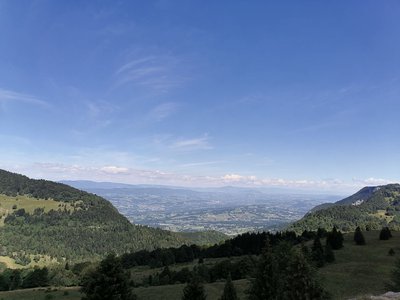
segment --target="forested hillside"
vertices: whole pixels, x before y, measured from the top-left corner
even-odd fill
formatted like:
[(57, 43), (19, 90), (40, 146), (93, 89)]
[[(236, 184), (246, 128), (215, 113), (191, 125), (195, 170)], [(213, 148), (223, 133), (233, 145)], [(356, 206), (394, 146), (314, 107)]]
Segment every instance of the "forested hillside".
[(289, 228), (299, 233), (305, 230), (315, 230), (319, 228), (329, 229), (335, 226), (340, 230), (347, 232), (355, 230), (358, 226), (364, 230), (376, 230), (388, 226), (393, 229), (400, 230), (400, 184), (390, 184), (385, 186), (373, 187), (368, 187), (364, 188), (355, 194), (328, 206), (320, 206), (310, 212), (299, 221), (292, 224)]
[(81, 191), (66, 185), (44, 180), (34, 180), (24, 176), (0, 170), (0, 257), (10, 257), (18, 264), (26, 265), (34, 261), (38, 262), (44, 259), (56, 258), (58, 260), (69, 260), (74, 261), (100, 258), (105, 254), (110, 252), (123, 253), (143, 249), (151, 249), (161, 247), (179, 246), (185, 243), (189, 243), (189, 239), (175, 233), (149, 227), (133, 225), (113, 207), (111, 203), (96, 195)]

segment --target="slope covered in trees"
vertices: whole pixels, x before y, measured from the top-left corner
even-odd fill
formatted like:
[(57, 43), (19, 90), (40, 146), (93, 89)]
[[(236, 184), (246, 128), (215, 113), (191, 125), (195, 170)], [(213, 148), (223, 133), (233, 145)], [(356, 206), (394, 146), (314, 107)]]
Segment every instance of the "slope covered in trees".
[[(166, 247), (179, 246), (185, 243), (190, 243), (189, 239), (175, 233), (153, 228), (133, 225), (113, 207), (111, 203), (100, 197), (62, 184), (44, 180), (34, 180), (21, 175), (0, 170), (0, 256), (6, 256), (11, 257), (21, 264), (28, 264), (33, 260), (39, 260), (46, 255), (61, 260), (90, 260), (102, 257), (109, 252), (122, 253), (145, 249), (152, 249), (160, 247)], [(60, 203), (54, 209), (54, 202)]]
[(300, 233), (305, 230), (315, 230), (319, 228), (329, 229), (335, 226), (340, 230), (345, 232), (354, 231), (358, 226), (363, 230), (377, 230), (387, 226), (396, 230), (400, 229), (400, 184), (390, 184), (385, 186), (373, 187), (368, 187), (364, 188), (357, 193), (349, 197), (330, 205), (329, 207), (323, 206), (313, 210), (305, 216), (299, 221), (291, 225), (289, 229)]

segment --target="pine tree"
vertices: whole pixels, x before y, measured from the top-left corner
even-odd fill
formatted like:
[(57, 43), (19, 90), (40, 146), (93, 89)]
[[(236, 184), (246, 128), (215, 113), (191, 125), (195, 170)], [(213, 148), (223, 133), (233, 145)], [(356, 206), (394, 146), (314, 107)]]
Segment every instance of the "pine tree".
[(326, 229), (324, 229), (319, 227), (317, 231), (317, 236), (320, 238), (324, 238), (327, 234), (327, 233)]
[(238, 300), (237, 294), (231, 278), (231, 275), (229, 274), (226, 281), (223, 293), (220, 299), (221, 300)]
[[(322, 299), (328, 299), (327, 295), (321, 287), (315, 277), (315, 271), (307, 262), (302, 253), (293, 247), (287, 270), (286, 271), (284, 291), (283, 292), (279, 299), (290, 300), (307, 300), (311, 299), (315, 300)], [(268, 297), (263, 299), (269, 299)]]
[(81, 290), (85, 295), (81, 300), (133, 300), (137, 298), (132, 292), (129, 286), (129, 275), (122, 267), (120, 260), (113, 254), (111, 254), (106, 257), (94, 271), (84, 278)]
[(310, 251), (307, 245), (303, 244), (305, 243), (303, 241), (301, 245), (301, 250), (305, 258), (310, 262), (312, 261), (312, 256)]
[(252, 283), (249, 293), (249, 300), (263, 300), (268, 299), (272, 300), (279, 299), (279, 291), (280, 293), (279, 284), (280, 284), (279, 267), (268, 241), (267, 240), (266, 246), (263, 250), (258, 267), (256, 274), (256, 277)]
[(317, 267), (321, 267), (325, 264), (325, 260), (324, 251), (322, 245), (318, 236), (316, 236), (313, 243), (312, 250), (312, 258), (315, 263), (315, 264)]
[(384, 227), (380, 232), (379, 239), (382, 240), (389, 240), (392, 236), (390, 229), (388, 227)]
[(358, 226), (355, 231), (354, 236), (354, 240), (357, 245), (364, 245), (366, 244), (365, 239), (363, 235), (359, 226)]
[(333, 251), (330, 245), (328, 243), (325, 247), (325, 261), (329, 263), (331, 263), (335, 261), (335, 256)]
[(201, 283), (198, 277), (193, 277), (187, 284), (184, 289), (183, 291), (183, 295), (182, 300), (205, 300), (206, 298), (204, 287)]
[(337, 250), (342, 248), (343, 246), (343, 236), (341, 232), (336, 229), (338, 228), (334, 227), (331, 232), (330, 231), (327, 235), (326, 243), (330, 245), (333, 250)]

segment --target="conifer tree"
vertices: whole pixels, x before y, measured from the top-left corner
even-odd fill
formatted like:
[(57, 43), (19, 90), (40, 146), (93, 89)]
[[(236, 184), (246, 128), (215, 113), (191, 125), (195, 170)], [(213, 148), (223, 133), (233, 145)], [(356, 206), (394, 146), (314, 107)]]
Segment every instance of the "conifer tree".
[(354, 240), (357, 245), (364, 245), (366, 244), (365, 239), (363, 235), (359, 226), (358, 226), (355, 231), (354, 236)]
[(206, 298), (204, 287), (201, 283), (199, 279), (199, 278), (194, 276), (187, 284), (184, 289), (183, 292), (182, 300), (205, 300)]
[(389, 240), (392, 236), (390, 229), (388, 227), (384, 227), (380, 232), (379, 239), (382, 240)]
[(221, 300), (238, 300), (237, 294), (231, 278), (231, 274), (229, 274), (226, 281), (223, 293), (220, 299)]
[[(324, 299), (328, 299), (327, 295), (321, 287), (315, 277), (315, 271), (307, 262), (302, 253), (293, 247), (288, 266), (286, 272), (284, 289), (281, 295), (278, 299), (291, 300), (307, 300), (311, 299), (315, 300)], [(269, 299), (268, 297), (263, 299)]]
[(317, 267), (321, 267), (325, 264), (325, 260), (324, 251), (322, 245), (318, 236), (316, 236), (313, 243), (312, 250), (312, 258), (315, 263), (315, 264)]
[(335, 256), (333, 251), (330, 245), (331, 244), (327, 244), (325, 247), (325, 261), (329, 263), (331, 263), (335, 261)]
[(319, 227), (317, 231), (317, 236), (320, 238), (322, 238), (326, 236), (327, 234), (327, 233), (326, 229), (321, 228)]
[(312, 261), (312, 256), (308, 246), (303, 243), (305, 242), (302, 242), (301, 246), (301, 250), (305, 258), (310, 262)]
[(338, 228), (334, 227), (331, 232), (330, 231), (327, 235), (326, 243), (330, 245), (333, 250), (337, 250), (342, 248), (343, 246), (343, 236), (341, 232), (336, 229)]
[(106, 257), (94, 271), (84, 278), (81, 290), (85, 295), (81, 300), (133, 300), (137, 298), (132, 292), (129, 286), (129, 275), (122, 267), (120, 260), (113, 254), (111, 254)]
[(270, 299), (272, 300), (279, 299), (279, 283), (280, 278), (279, 273), (279, 268), (276, 260), (274, 256), (268, 240), (263, 250), (258, 268), (256, 273), (256, 277), (252, 283), (249, 293), (249, 300), (261, 300)]

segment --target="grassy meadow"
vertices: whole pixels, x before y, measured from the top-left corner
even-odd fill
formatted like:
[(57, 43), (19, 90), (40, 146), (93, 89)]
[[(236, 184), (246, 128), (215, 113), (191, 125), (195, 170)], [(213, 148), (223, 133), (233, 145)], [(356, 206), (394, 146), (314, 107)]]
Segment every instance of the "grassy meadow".
[[(23, 290), (19, 290), (7, 292), (0, 292), (0, 300), (52, 300), (50, 299), (59, 300), (80, 300), (82, 296), (79, 292), (78, 288), (75, 287), (71, 288), (56, 288), (50, 289), (40, 288)], [(177, 299), (177, 300), (181, 299), (184, 286), (184, 284), (175, 284), (177, 285), (172, 285), (148, 287), (143, 287), (135, 288), (134, 291), (139, 300), (145, 300), (149, 299), (154, 300), (166, 300), (170, 299), (173, 300)], [(206, 284), (205, 288), (208, 300), (217, 300), (222, 294), (224, 286), (224, 282), (215, 282), (217, 283)], [(245, 291), (249, 285), (249, 280), (238, 280), (233, 282), (237, 290), (240, 299), (245, 299)]]
[[(320, 269), (320, 273), (323, 277), (324, 286), (332, 295), (336, 299), (345, 299), (360, 295), (374, 295), (381, 294), (389, 290), (386, 286), (390, 279), (390, 275), (396, 260), (400, 259), (400, 232), (392, 232), (393, 238), (386, 241), (379, 240), (379, 231), (372, 231), (370, 232), (362, 232), (366, 240), (366, 245), (362, 246), (355, 245), (353, 241), (353, 234), (346, 234), (343, 248), (339, 250), (335, 251), (336, 260), (333, 264), (329, 264)], [(392, 247), (395, 252), (395, 256), (391, 256), (387, 254)]]
[(36, 208), (43, 208), (44, 212), (48, 212), (52, 210), (64, 209), (64, 207), (68, 210), (73, 209), (69, 203), (63, 202), (59, 202), (52, 199), (44, 200), (46, 199), (38, 199), (30, 197), (25, 195), (21, 195), (13, 197), (0, 194), (0, 226), (4, 225), (4, 220), (7, 215), (11, 212), (18, 209), (25, 209), (26, 212), (32, 214)]

